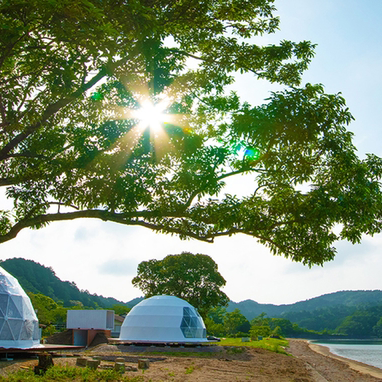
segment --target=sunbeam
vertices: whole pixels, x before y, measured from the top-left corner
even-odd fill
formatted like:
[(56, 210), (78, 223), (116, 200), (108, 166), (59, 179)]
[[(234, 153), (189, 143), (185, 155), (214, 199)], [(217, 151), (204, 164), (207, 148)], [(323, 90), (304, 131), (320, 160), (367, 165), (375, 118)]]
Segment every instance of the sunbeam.
[(148, 127), (153, 130), (153, 132), (159, 131), (162, 127), (163, 123), (169, 122), (169, 118), (164, 112), (168, 106), (168, 102), (163, 101), (156, 104), (153, 104), (150, 100), (146, 100), (141, 104), (139, 109), (133, 111), (132, 114), (133, 118), (137, 118), (140, 122), (139, 121), (139, 126), (144, 129)]

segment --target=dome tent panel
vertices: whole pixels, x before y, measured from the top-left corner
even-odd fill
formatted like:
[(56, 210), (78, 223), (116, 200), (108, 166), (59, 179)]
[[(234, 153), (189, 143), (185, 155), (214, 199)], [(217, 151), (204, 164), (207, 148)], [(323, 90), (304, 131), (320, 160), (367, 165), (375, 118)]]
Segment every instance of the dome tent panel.
[(0, 293), (0, 317), (5, 317), (6, 315), (7, 310), (8, 306), (9, 295), (5, 293)]
[(19, 294), (20, 290), (24, 292), (16, 279), (7, 272), (1, 268), (0, 279), (0, 285), (2, 285), (5, 290), (5, 293), (12, 295)]
[[(8, 318), (22, 318), (22, 314), (20, 312), (17, 308), (15, 303), (13, 299), (14, 299), (15, 296), (9, 296), (8, 306), (7, 313)], [(17, 296), (20, 297), (22, 296)]]
[(30, 320), (26, 320), (23, 325), (22, 328), (20, 335), (20, 340), (24, 340), (33, 339), (34, 326), (32, 322)]
[(39, 336), (38, 321), (29, 298), (16, 279), (0, 267), (0, 348), (16, 348), (25, 349), (40, 346)]
[(23, 323), (21, 320), (10, 319), (9, 318), (8, 323), (12, 332), (13, 336), (15, 340), (19, 340)]
[(30, 300), (28, 296), (25, 296), (28, 298), (23, 298), (22, 302), (23, 308), (22, 307), (23, 313), (23, 317), (26, 319), (32, 320), (37, 319), (32, 305)]
[(39, 326), (38, 321), (33, 321), (34, 330), (33, 331), (33, 340), (36, 341), (40, 341), (40, 337)]
[[(150, 311), (149, 313), (145, 315), (139, 314), (129, 317), (129, 326), (139, 327), (143, 327), (152, 326), (152, 317)], [(179, 320), (179, 316), (177, 315), (166, 315), (166, 320), (162, 322), (161, 323), (160, 327), (167, 327), (172, 328), (178, 324)], [(155, 315), (158, 317), (163, 317), (163, 315)]]
[[(9, 297), (11, 298), (10, 299), (14, 304), (16, 308), (20, 315), (20, 317), (23, 317), (23, 310), (24, 312), (23, 303), (23, 298), (22, 296), (14, 295)], [(8, 315), (9, 317), (9, 314)]]
[(163, 295), (161, 296), (155, 296), (142, 301), (133, 308), (126, 317), (121, 328), (120, 340), (133, 342), (180, 343), (196, 343), (207, 342), (205, 324), (195, 308), (187, 302), (177, 297)]
[(2, 340), (8, 341), (12, 341), (16, 339), (13, 336), (11, 329), (10, 329), (8, 321), (5, 321), (1, 332), (0, 333), (0, 344)]

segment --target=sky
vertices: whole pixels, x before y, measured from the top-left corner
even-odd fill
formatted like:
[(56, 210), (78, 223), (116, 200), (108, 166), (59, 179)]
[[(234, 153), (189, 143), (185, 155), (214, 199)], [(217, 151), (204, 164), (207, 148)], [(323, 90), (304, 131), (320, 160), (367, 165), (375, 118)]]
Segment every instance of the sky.
[[(59, 279), (75, 282), (80, 289), (108, 297), (113, 297), (125, 302), (142, 295), (141, 291), (133, 287), (131, 281), (136, 274), (138, 264), (144, 260), (164, 258), (167, 254), (177, 254), (184, 251), (207, 254), (213, 258), (227, 283), (223, 290), (236, 303), (250, 298), (260, 303), (287, 304), (342, 290), (369, 290), (382, 289), (382, 234), (372, 237), (364, 237), (361, 244), (353, 245), (347, 242), (336, 243), (338, 253), (334, 261), (310, 268), (281, 257), (273, 256), (267, 248), (257, 243), (256, 239), (242, 235), (216, 239), (214, 245), (193, 240), (183, 241), (174, 236), (157, 234), (145, 228), (125, 226), (96, 220), (83, 219), (69, 222), (56, 222), (40, 230), (24, 230), (13, 240), (0, 245), (0, 259), (22, 257), (53, 268)], [(382, 28), (380, 22), (382, 15), (382, 0), (276, 0), (277, 13), (281, 20), (280, 31), (271, 37), (267, 36), (262, 39), (265, 44), (287, 39), (294, 41), (309, 40), (317, 44), (316, 55), (303, 79), (303, 83), (323, 83), (327, 93), (342, 93), (355, 119), (349, 128), (354, 134), (354, 143), (361, 158), (370, 152), (382, 157), (382, 105)], [(242, 98), (253, 104), (261, 103), (275, 87), (270, 87), (266, 82), (253, 80), (249, 75), (238, 76), (234, 89)], [(241, 177), (227, 184), (227, 192), (245, 193), (252, 181)], [(4, 205), (4, 197), (0, 195), (0, 204)]]

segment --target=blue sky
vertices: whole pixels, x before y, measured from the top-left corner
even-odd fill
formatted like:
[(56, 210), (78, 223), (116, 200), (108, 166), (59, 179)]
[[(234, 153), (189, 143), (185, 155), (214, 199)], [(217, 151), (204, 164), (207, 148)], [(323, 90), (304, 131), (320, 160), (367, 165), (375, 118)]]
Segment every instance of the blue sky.
[[(382, 268), (382, 235), (364, 239), (359, 246), (340, 241), (337, 246), (338, 254), (335, 260), (320, 267), (308, 268), (280, 257), (273, 257), (265, 247), (258, 244), (255, 239), (244, 236), (217, 239), (214, 245), (193, 241), (181, 241), (175, 237), (159, 235), (145, 229), (125, 226), (93, 220), (54, 223), (40, 231), (24, 230), (15, 240), (1, 245), (1, 259), (13, 257), (23, 257), (53, 268), (61, 279), (75, 282), (80, 289), (127, 301), (141, 295), (140, 291), (132, 287), (131, 280), (135, 275), (137, 266), (141, 261), (186, 251), (208, 254), (217, 262), (221, 273), (227, 281), (225, 291), (233, 301), (252, 299), (258, 302), (279, 304), (290, 303), (341, 290), (382, 289), (382, 280), (379, 273)], [(356, 119), (349, 128), (355, 133), (354, 142), (362, 158), (368, 151), (381, 156), (382, 84), (381, 70), (382, 66), (382, 0), (377, 0), (277, 0), (275, 3), (281, 18), (281, 31), (271, 37), (264, 37), (265, 43), (273, 43), (281, 39), (308, 40), (318, 44), (315, 57), (302, 82), (323, 83), (327, 93), (341, 92)], [(238, 78), (235, 88), (242, 97), (253, 103), (261, 102), (273, 88), (264, 82), (251, 80), (248, 75)], [(245, 190), (252, 182), (241, 178), (228, 186), (236, 191)]]

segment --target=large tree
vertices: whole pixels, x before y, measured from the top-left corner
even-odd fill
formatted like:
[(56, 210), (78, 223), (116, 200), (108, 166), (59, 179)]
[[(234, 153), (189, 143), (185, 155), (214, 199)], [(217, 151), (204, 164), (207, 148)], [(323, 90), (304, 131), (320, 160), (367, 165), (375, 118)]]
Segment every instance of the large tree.
[(220, 290), (227, 282), (218, 271), (218, 266), (209, 255), (197, 254), (195, 255), (184, 251), (181, 255), (168, 255), (162, 260), (151, 260), (141, 262), (138, 266), (137, 275), (132, 281), (133, 285), (138, 288), (144, 293), (146, 298), (156, 295), (172, 295), (184, 299), (196, 308), (204, 318), (210, 309), (217, 306), (224, 306), (230, 301), (225, 293)]
[[(362, 161), (356, 156), (350, 133), (346, 129), (352, 118), (340, 94), (326, 95), (320, 85), (300, 86), (301, 75), (313, 56), (313, 45), (309, 42), (281, 41), (279, 45), (260, 46), (253, 43), (252, 37), (276, 31), (279, 20), (273, 16), (273, 0), (194, 0), (183, 2), (164, 0), (113, 1), (109, 0), (3, 0), (0, 6), (0, 185), (13, 202), (13, 208), (0, 210), (0, 242), (11, 240), (25, 227), (39, 228), (53, 221), (92, 218), (145, 227), (161, 232), (212, 242), (216, 237), (244, 233), (256, 238), (273, 252), (310, 265), (330, 260), (335, 256), (334, 242), (342, 238), (358, 243), (363, 233), (373, 234), (381, 231), (381, 159), (372, 154)], [(234, 81), (234, 72), (249, 72), (255, 77), (284, 85), (285, 90), (273, 93), (262, 105), (253, 106), (241, 102), (237, 95), (226, 91), (226, 87)], [(166, 108), (165, 114), (174, 116), (157, 131), (138, 122), (142, 115), (132, 112), (149, 101)], [(224, 180), (243, 174), (255, 174), (253, 186), (243, 198), (224, 193)]]

